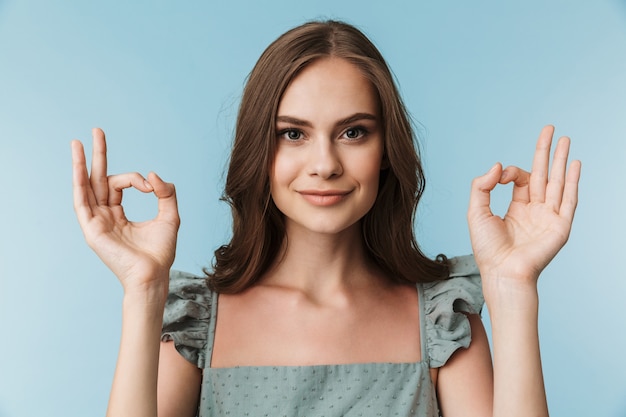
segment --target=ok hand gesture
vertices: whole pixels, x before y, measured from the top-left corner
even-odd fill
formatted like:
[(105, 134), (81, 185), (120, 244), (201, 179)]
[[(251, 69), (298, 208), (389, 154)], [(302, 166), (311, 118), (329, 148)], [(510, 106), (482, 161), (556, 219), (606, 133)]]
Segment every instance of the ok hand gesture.
[[(107, 176), (106, 142), (103, 131), (99, 129), (93, 129), (93, 153), (90, 176), (87, 170), (85, 157), (82, 143), (76, 140), (72, 141), (73, 181), (74, 209), (86, 240), (89, 245), (120, 280), (126, 292), (156, 290), (159, 296), (166, 295), (167, 291), (169, 269), (174, 260), (178, 227), (180, 223), (174, 185), (164, 182), (154, 173), (149, 173), (147, 180), (138, 173), (129, 173)], [(138, 223), (131, 222), (126, 218), (122, 205), (123, 190), (132, 187), (144, 193), (153, 192), (158, 199), (158, 215), (150, 221)]]
[[(567, 169), (570, 140), (566, 137), (560, 138), (556, 147), (551, 169), (549, 170), (550, 150), (554, 128), (546, 125), (539, 136), (531, 173), (516, 167), (507, 167), (504, 171), (498, 163), (488, 173), (473, 180), (468, 215), (471, 240), (476, 260), (481, 272), (486, 298), (491, 290), (503, 283), (536, 285), (536, 281), (540, 273), (568, 240), (576, 206), (581, 165), (579, 161), (573, 161)], [(512, 201), (504, 218), (493, 215), (490, 209), (490, 193), (497, 184), (506, 184), (514, 182)]]

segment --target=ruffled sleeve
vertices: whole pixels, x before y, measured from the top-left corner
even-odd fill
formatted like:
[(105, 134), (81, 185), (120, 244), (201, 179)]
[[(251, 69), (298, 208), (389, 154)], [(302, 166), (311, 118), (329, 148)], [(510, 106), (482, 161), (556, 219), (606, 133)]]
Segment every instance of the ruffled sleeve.
[(210, 324), (212, 293), (207, 286), (205, 278), (196, 276), (183, 272), (174, 270), (170, 272), (169, 293), (164, 310), (163, 327), (161, 341), (174, 341), (177, 351), (187, 360), (200, 368), (204, 368), (206, 356), (206, 349)]
[(468, 348), (471, 340), (471, 331), (468, 318), (462, 313), (476, 314), (480, 313), (484, 302), (481, 281), (478, 269), (472, 255), (450, 258), (450, 279), (423, 284), (424, 298), (424, 318), (427, 352), (430, 368), (437, 368), (443, 366), (453, 353), (461, 347)]

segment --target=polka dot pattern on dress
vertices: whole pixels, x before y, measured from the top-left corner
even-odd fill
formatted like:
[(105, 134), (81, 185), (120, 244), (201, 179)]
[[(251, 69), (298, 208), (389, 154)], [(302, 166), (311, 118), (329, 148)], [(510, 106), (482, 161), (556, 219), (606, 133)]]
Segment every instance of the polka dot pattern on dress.
[[(420, 410), (424, 410), (424, 405), (436, 403), (427, 365), (423, 362), (398, 364), (382, 363), (307, 366), (295, 367), (258, 367), (206, 368), (202, 390), (205, 394), (200, 408), (204, 411), (201, 417), (230, 415), (332, 417), (341, 416), (426, 416)], [(238, 381), (231, 385), (225, 381)]]

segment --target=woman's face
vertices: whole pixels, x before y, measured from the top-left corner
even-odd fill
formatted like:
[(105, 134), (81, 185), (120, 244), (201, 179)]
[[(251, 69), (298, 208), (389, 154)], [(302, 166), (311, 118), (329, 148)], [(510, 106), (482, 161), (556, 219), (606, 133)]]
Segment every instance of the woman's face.
[(290, 83), (279, 104), (277, 115), (277, 149), (270, 175), (271, 194), (275, 204), (284, 215), (288, 232), (298, 228), (315, 232), (329, 234), (338, 233), (354, 226), (370, 210), (377, 196), (382, 157), (384, 149), (377, 94), (373, 86), (354, 65), (341, 58), (324, 58), (310, 64)]

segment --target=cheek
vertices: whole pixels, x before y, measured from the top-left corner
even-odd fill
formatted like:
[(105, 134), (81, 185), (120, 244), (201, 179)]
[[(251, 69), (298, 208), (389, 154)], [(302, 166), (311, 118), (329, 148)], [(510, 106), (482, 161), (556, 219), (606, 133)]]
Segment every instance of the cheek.
[(382, 152), (373, 151), (358, 160), (358, 166), (355, 166), (355, 172), (358, 172), (362, 182), (373, 183), (377, 184), (380, 178), (380, 172), (382, 167), (381, 163), (382, 157)]
[(290, 183), (296, 172), (296, 165), (293, 158), (291, 158), (279, 152), (277, 152), (270, 170), (270, 183), (271, 191), (274, 191), (277, 186)]

